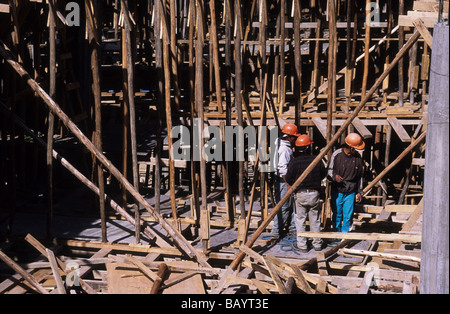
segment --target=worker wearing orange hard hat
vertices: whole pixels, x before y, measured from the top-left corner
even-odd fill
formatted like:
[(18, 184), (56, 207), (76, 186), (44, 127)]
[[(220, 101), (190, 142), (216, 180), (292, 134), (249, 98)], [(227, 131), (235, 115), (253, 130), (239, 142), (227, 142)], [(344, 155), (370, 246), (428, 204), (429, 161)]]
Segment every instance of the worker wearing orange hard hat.
[[(297, 126), (294, 124), (285, 124), (282, 128), (281, 133), (283, 134), (277, 139), (276, 146), (276, 171), (274, 181), (275, 195), (275, 201), (278, 203), (283, 198), (287, 191), (287, 185), (285, 181), (285, 175), (286, 175), (289, 163), (293, 157), (293, 147), (299, 135)], [(272, 230), (272, 237), (277, 238), (282, 238), (288, 234), (295, 234), (295, 224), (293, 214), (293, 198), (291, 197), (282, 207), (275, 218)]]
[[(295, 192), (295, 217), (296, 231), (301, 232), (306, 231), (306, 220), (309, 219), (310, 231), (315, 232), (320, 232), (321, 227), (320, 216), (321, 206), (320, 197), (320, 193), (322, 186), (322, 181), (326, 175), (326, 168), (321, 161), (302, 182)], [(298, 155), (289, 163), (287, 172), (285, 179), (289, 186), (294, 184), (314, 160), (317, 157), (311, 154), (311, 147), (312, 143), (311, 138), (307, 135), (300, 135), (296, 141), (296, 148)], [(310, 248), (307, 238), (297, 236), (296, 241), (291, 244), (294, 251), (306, 253)], [(316, 251), (321, 251), (324, 246), (321, 238), (313, 238), (312, 245)]]
[(345, 139), (345, 143), (342, 148), (335, 151), (330, 160), (328, 167), (328, 177), (331, 182), (331, 205), (333, 212), (333, 223), (336, 232), (349, 232), (352, 228), (352, 220), (355, 201), (359, 203), (362, 201), (363, 187), (363, 161), (360, 154), (365, 149), (365, 142), (359, 134), (355, 133), (350, 133)]

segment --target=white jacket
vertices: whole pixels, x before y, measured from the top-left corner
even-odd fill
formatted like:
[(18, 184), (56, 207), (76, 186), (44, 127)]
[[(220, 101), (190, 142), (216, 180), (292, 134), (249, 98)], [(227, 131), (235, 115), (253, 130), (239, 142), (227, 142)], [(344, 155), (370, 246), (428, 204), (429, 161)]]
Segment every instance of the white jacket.
[(282, 138), (278, 138), (276, 142), (277, 154), (276, 153), (277, 161), (277, 175), (280, 176), (286, 175), (289, 163), (293, 157), (293, 153), (292, 148), (290, 142)]

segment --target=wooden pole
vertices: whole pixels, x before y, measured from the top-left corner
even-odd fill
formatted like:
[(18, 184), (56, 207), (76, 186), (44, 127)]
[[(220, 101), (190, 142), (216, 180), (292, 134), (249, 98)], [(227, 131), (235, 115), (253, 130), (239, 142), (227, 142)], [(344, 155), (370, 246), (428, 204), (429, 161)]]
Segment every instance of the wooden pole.
[(285, 45), (286, 39), (285, 41), (285, 36), (286, 28), (285, 30), (286, 10), (286, 4), (285, 0), (280, 0), (280, 80), (279, 84), (280, 88), (278, 92), (279, 106), (279, 114), (282, 114), (285, 101)]
[[(124, 32), (125, 38), (122, 38), (122, 42), (125, 41), (126, 63), (126, 68), (128, 92), (129, 117), (130, 121), (129, 126), (131, 142), (132, 172), (133, 183), (136, 190), (139, 191), (139, 173), (137, 157), (136, 120), (136, 113), (134, 97), (134, 71), (133, 50), (132, 46), (133, 40), (131, 37), (133, 27), (132, 26), (129, 17), (128, 5), (126, 0), (122, 0), (122, 7), (124, 14)], [(140, 243), (140, 226), (136, 224), (135, 228), (136, 242)], [(134, 204), (135, 212), (135, 220), (138, 221), (140, 220), (139, 204)]]
[(168, 233), (172, 238), (188, 256), (195, 258), (198, 262), (206, 267), (212, 267), (208, 264), (204, 255), (196, 251), (188, 241), (175, 229), (160, 216), (156, 213), (154, 209), (134, 187), (130, 183), (114, 165), (92, 143), (80, 130), (61, 109), (56, 103), (40, 86), (36, 81), (32, 79), (25, 69), (15, 60), (7, 46), (0, 39), (0, 54), (17, 73), (21, 78), (26, 80), (27, 83), (37, 94), (52, 111), (80, 141), (111, 173), (127, 190), (151, 215)]
[[(89, 1), (85, 0), (85, 6), (88, 19), (89, 39), (91, 47), (91, 60), (92, 82), (92, 91), (94, 99), (95, 130), (93, 136), (93, 141), (99, 151), (102, 151), (102, 131), (101, 98), (99, 62), (99, 48), (100, 46), (98, 32), (98, 24), (97, 1)], [(99, 205), (101, 221), (102, 239), (103, 242), (107, 242), (107, 230), (105, 208), (105, 201), (103, 197), (99, 197)], [(100, 195), (104, 195), (105, 191), (105, 186), (104, 182), (103, 169), (100, 163), (95, 162), (97, 170), (98, 185), (100, 190)]]
[(216, 15), (215, 0), (210, 0), (211, 22), (211, 33), (210, 35), (212, 39), (213, 47), (213, 57), (212, 55), (214, 67), (215, 82), (216, 94), (218, 109), (220, 114), (223, 114), (221, 84), (219, 52), (219, 47), (217, 33), (217, 26)]
[(389, 172), (401, 161), (414, 149), (416, 148), (418, 144), (419, 144), (425, 139), (426, 135), (426, 131), (424, 131), (421, 135), (402, 152), (392, 163), (388, 166), (374, 179), (372, 181), (369, 185), (364, 188), (363, 193), (365, 195), (367, 195), (370, 191), (376, 184), (379, 180), (380, 180)]
[(180, 102), (181, 94), (179, 85), (178, 66), (178, 55), (177, 38), (176, 34), (177, 32), (177, 28), (176, 9), (175, 0), (169, 0), (170, 10), (170, 37), (171, 65), (173, 81), (174, 95), (174, 104), (177, 111), (181, 110), (180, 109)]
[[(242, 78), (242, 65), (241, 42), (242, 35), (241, 32), (241, 9), (240, 0), (235, 0), (235, 13), (236, 17), (235, 34), (235, 90), (235, 104), (237, 109), (239, 130), (238, 138), (242, 138), (243, 122), (242, 99), (242, 95), (241, 93), (243, 89)], [(239, 201), (241, 213), (241, 217), (245, 217), (245, 205), (244, 182), (244, 161), (239, 161), (238, 185), (239, 193)]]
[(294, 41), (295, 49), (294, 53), (295, 65), (296, 73), (294, 90), (296, 102), (295, 109), (295, 124), (300, 127), (303, 103), (302, 100), (302, 67), (301, 44), (300, 30), (301, 14), (301, 4), (300, 0), (296, 0), (293, 2), (295, 6), (294, 17)]
[[(322, 45), (321, 41), (317, 40), (315, 43), (314, 52), (313, 71), (311, 83), (311, 90), (313, 90), (316, 97), (319, 93), (320, 77), (320, 70), (319, 66), (321, 50)], [(313, 16), (317, 21), (317, 27), (315, 32), (316, 40), (321, 38), (322, 19), (322, 15), (321, 0), (312, 0), (312, 6)]]
[[(287, 192), (277, 205), (273, 209), (270, 214), (262, 223), (245, 245), (251, 248), (260, 235), (273, 219), (284, 204), (310, 173), (319, 163), (322, 159), (331, 149), (348, 127), (358, 115), (370, 99), (372, 95), (382, 83), (385, 78), (392, 70), (396, 66), (398, 62), (419, 38), (420, 34), (417, 30), (411, 37), (405, 45), (399, 52), (394, 60), (376, 81), (365, 97), (362, 100), (360, 104), (356, 107), (354, 111), (337, 131), (331, 140), (308, 167)], [(235, 270), (245, 256), (245, 253), (241, 251), (229, 267)]]
[[(189, 29), (189, 79), (190, 105), (190, 111), (191, 125), (194, 129), (194, 120), (196, 116), (195, 99), (195, 68), (194, 59), (195, 55), (194, 46), (194, 37), (196, 26), (195, 18), (196, 14), (196, 0), (190, 0), (189, 11), (189, 18), (190, 22)], [(199, 194), (197, 175), (197, 165), (193, 158), (194, 154), (194, 150), (192, 148), (191, 153), (191, 179), (192, 193), (193, 197), (192, 200), (194, 208), (194, 214), (197, 227), (199, 226), (200, 213)], [(191, 132), (191, 141), (194, 141), (193, 132)]]
[(168, 270), (168, 268), (167, 264), (163, 263), (159, 266), (157, 274), (158, 278), (154, 281), (150, 294), (157, 294), (160, 288), (164, 278)]
[[(403, 59), (399, 61), (398, 68), (398, 102), (399, 106), (403, 106), (404, 102), (404, 61)], [(404, 28), (402, 25), (399, 29), (398, 41), (399, 49), (403, 46), (405, 38), (405, 33)], [(404, 0), (399, 0), (399, 15), (401, 15), (405, 13), (405, 7)]]
[(366, 14), (365, 31), (365, 45), (364, 50), (365, 48), (364, 69), (362, 87), (361, 95), (362, 99), (365, 95), (367, 89), (367, 85), (369, 73), (370, 53), (369, 51), (370, 47), (371, 25), (370, 27), (371, 5), (370, 7), (371, 0), (366, 0), (366, 6), (365, 10)]
[[(47, 144), (47, 165), (48, 187), (48, 200), (47, 223), (47, 235), (50, 239), (52, 235), (53, 219), (53, 158), (52, 158), (54, 130), (54, 114), (49, 110), (48, 121), (48, 131), (47, 135), (48, 139)], [(50, 19), (49, 24), (49, 54), (50, 58), (49, 63), (49, 71), (50, 81), (49, 96), (54, 99), (56, 95), (56, 34), (55, 11), (54, 0), (49, 0), (49, 15)]]
[(162, 35), (161, 5), (160, 1), (156, 0), (155, 3), (154, 27), (155, 47), (155, 61), (158, 83), (158, 104), (156, 109), (157, 111), (157, 128), (155, 154), (156, 163), (155, 165), (154, 180), (153, 184), (155, 196), (154, 205), (155, 203), (155, 211), (160, 214), (161, 186), (161, 161), (163, 141), (162, 137), (163, 111), (162, 105), (164, 102), (164, 92), (163, 69), (163, 55), (162, 40), (161, 33)]
[[(122, 59), (123, 93), (123, 104), (122, 102), (123, 110), (123, 121), (122, 119), (123, 127), (122, 141), (123, 145), (122, 150), (123, 150), (122, 159), (122, 174), (128, 179), (128, 151), (129, 119), (130, 121), (129, 112), (129, 93), (127, 67), (127, 59), (126, 36), (126, 32), (125, 28), (122, 28), (122, 34), (121, 47)], [(122, 185), (122, 206), (127, 208), (127, 193), (126, 189)]]
[[(231, 18), (231, 8), (229, 4), (230, 0), (224, 0), (225, 36), (225, 76), (226, 98), (226, 113), (225, 122), (226, 126), (231, 126), (232, 105), (231, 86), (231, 75), (232, 58), (231, 41), (232, 37)], [(233, 200), (231, 193), (230, 166), (231, 162), (225, 160), (225, 168), (224, 173), (226, 176), (224, 181), (225, 187), (225, 202), (227, 213), (227, 217), (229, 221), (234, 220), (234, 205), (232, 204)]]
[(351, 37), (352, 31), (351, 25), (352, 19), (352, 9), (354, 6), (354, 0), (347, 0), (347, 13), (346, 17), (347, 21), (347, 30), (346, 53), (346, 62), (345, 83), (345, 87), (346, 105), (344, 108), (344, 112), (348, 114), (350, 108), (351, 96), (351, 88), (353, 76), (352, 65), (352, 35)]
[[(329, 84), (328, 88), (327, 109), (327, 142), (331, 141), (332, 133), (332, 125), (333, 115), (336, 111), (336, 62), (337, 40), (336, 19), (335, 4), (335, 0), (328, 0), (329, 29), (329, 38), (328, 61), (328, 80)], [(331, 158), (331, 150), (328, 157)]]
[(195, 54), (196, 58), (195, 67), (195, 101), (198, 114), (200, 121), (200, 131), (199, 133), (200, 137), (199, 141), (200, 145), (200, 168), (201, 186), (202, 210), (208, 210), (207, 203), (207, 186), (206, 182), (207, 178), (206, 173), (206, 162), (203, 155), (204, 149), (204, 141), (202, 135), (204, 124), (204, 105), (203, 101), (204, 97), (203, 70), (203, 57), (204, 33), (203, 16), (204, 0), (197, 0), (197, 36), (195, 44)]
[(172, 134), (172, 119), (171, 96), (170, 64), (170, 46), (169, 29), (166, 18), (166, 15), (162, 9), (160, 14), (163, 25), (163, 61), (164, 67), (165, 89), (165, 100), (166, 118), (166, 122), (168, 138), (169, 162), (169, 173), (170, 195), (170, 199), (172, 215), (173, 219), (177, 221), (178, 217), (176, 206), (175, 191), (175, 167), (173, 159), (172, 151), (173, 141), (171, 134)]

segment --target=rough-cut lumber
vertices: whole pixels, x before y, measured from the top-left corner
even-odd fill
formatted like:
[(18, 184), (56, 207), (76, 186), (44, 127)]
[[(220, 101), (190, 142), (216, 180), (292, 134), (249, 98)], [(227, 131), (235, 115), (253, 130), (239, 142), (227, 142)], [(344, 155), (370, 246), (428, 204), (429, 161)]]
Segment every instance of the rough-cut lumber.
[(414, 243), (421, 243), (422, 239), (421, 235), (392, 234), (370, 233), (356, 233), (352, 232), (348, 233), (332, 232), (299, 232), (296, 234), (300, 237), (320, 238), (327, 239), (337, 239), (360, 240), (366, 240), (389, 241), (400, 241)]
[(421, 259), (417, 257), (405, 255), (386, 253), (361, 250), (351, 249), (344, 248), (344, 249), (339, 250), (339, 253), (350, 255), (358, 255), (362, 256), (379, 257), (385, 259), (391, 259), (400, 260), (411, 261), (420, 263)]
[(411, 142), (411, 138), (407, 132), (397, 118), (393, 117), (388, 117), (387, 119), (389, 123), (395, 131), (399, 137), (402, 142)]
[(60, 271), (54, 254), (50, 249), (46, 249), (46, 250), (53, 275), (54, 276), (59, 294), (65, 294), (67, 293), (65, 289), (64, 283), (61, 277)]
[(429, 47), (432, 49), (433, 43), (433, 38), (431, 34), (424, 24), (423, 21), (419, 18), (413, 21), (414, 26), (419, 30), (419, 31)]

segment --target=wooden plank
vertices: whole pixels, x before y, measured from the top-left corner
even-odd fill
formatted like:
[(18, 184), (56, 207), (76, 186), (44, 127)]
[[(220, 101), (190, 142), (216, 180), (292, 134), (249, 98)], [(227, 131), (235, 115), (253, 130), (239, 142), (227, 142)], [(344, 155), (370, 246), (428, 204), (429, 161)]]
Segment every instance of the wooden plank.
[(364, 139), (374, 138), (372, 134), (363, 123), (359, 118), (355, 118), (352, 123), (353, 125)]
[(358, 255), (363, 256), (378, 257), (383, 259), (400, 260), (416, 262), (420, 263), (421, 259), (417, 257), (413, 256), (387, 253), (370, 251), (351, 249), (344, 248), (344, 249), (339, 250), (338, 254), (339, 253), (345, 255)]
[(61, 294), (65, 294), (67, 293), (65, 288), (64, 283), (61, 277), (60, 270), (59, 268), (54, 254), (52, 250), (46, 249), (47, 254), (51, 269), (53, 273), (53, 277), (55, 278), (57, 289), (60, 295)]
[[(419, 16), (416, 16), (400, 15), (399, 18), (399, 26), (410, 27), (414, 27), (413, 21)], [(421, 18), (426, 28), (434, 28), (434, 26), (437, 21), (437, 17), (428, 17), (423, 16), (419, 17)]]
[(356, 233), (350, 232), (351, 233), (328, 232), (299, 232), (296, 234), (300, 237), (320, 238), (329, 239), (337, 239), (360, 240), (366, 240), (389, 241), (400, 241), (414, 243), (418, 243), (422, 241), (421, 235), (392, 234), (370, 233)]
[(386, 205), (385, 208), (386, 211), (389, 212), (408, 213), (413, 213), (417, 207), (417, 205)]
[(111, 294), (149, 294), (153, 285), (153, 281), (148, 278), (147, 276), (143, 276), (141, 271), (135, 266), (125, 263), (108, 263), (106, 266), (107, 271), (108, 293)]
[(264, 261), (265, 264), (270, 273), (271, 276), (274, 281), (277, 288), (280, 294), (287, 294), (286, 288), (285, 287), (281, 280), (281, 279), (278, 274), (275, 267), (269, 259), (263, 257)]
[(412, 163), (412, 165), (423, 167), (425, 167), (425, 158), (413, 158)]
[(174, 248), (164, 248), (152, 247), (148, 245), (140, 244), (125, 244), (107, 243), (93, 242), (78, 240), (69, 240), (57, 239), (58, 243), (66, 245), (70, 247), (87, 248), (107, 249), (128, 252), (154, 253), (164, 254), (177, 256), (181, 256), (182, 254), (178, 249)]
[(8, 4), (0, 4), (0, 13), (8, 13), (9, 15), (10, 11), (10, 8)]
[(371, 270), (367, 272), (366, 273), (363, 280), (358, 292), (358, 294), (367, 294), (372, 283), (375, 273), (375, 268), (371, 268)]
[(414, 26), (415, 26), (419, 31), (429, 47), (432, 48), (433, 42), (433, 38), (431, 34), (425, 25), (421, 18), (418, 18), (413, 21)]
[(322, 252), (317, 252), (317, 261), (319, 274), (322, 276), (328, 276), (327, 263), (327, 261), (324, 253)]
[[(436, 1), (414, 1), (413, 10), (418, 11), (438, 12), (439, 10), (439, 3)], [(444, 12), (448, 13), (449, 11), (449, 3), (448, 1), (444, 1)]]
[(407, 222), (403, 225), (402, 230), (403, 231), (411, 231), (413, 226), (415, 225), (418, 220), (422, 215), (423, 211), (423, 199), (416, 208), (412, 214), (409, 218)]
[(296, 281), (298, 288), (299, 288), (303, 291), (308, 294), (314, 294), (314, 291), (310, 286), (305, 278), (304, 274), (303, 276), (303, 271), (299, 269), (296, 265), (290, 265), (296, 276)]
[(323, 120), (319, 117), (313, 117), (312, 120), (324, 138), (325, 140), (327, 137), (327, 125), (326, 121)]
[(392, 127), (395, 131), (399, 137), (402, 142), (411, 142), (411, 138), (403, 126), (397, 118), (393, 117), (388, 117), (387, 120)]

